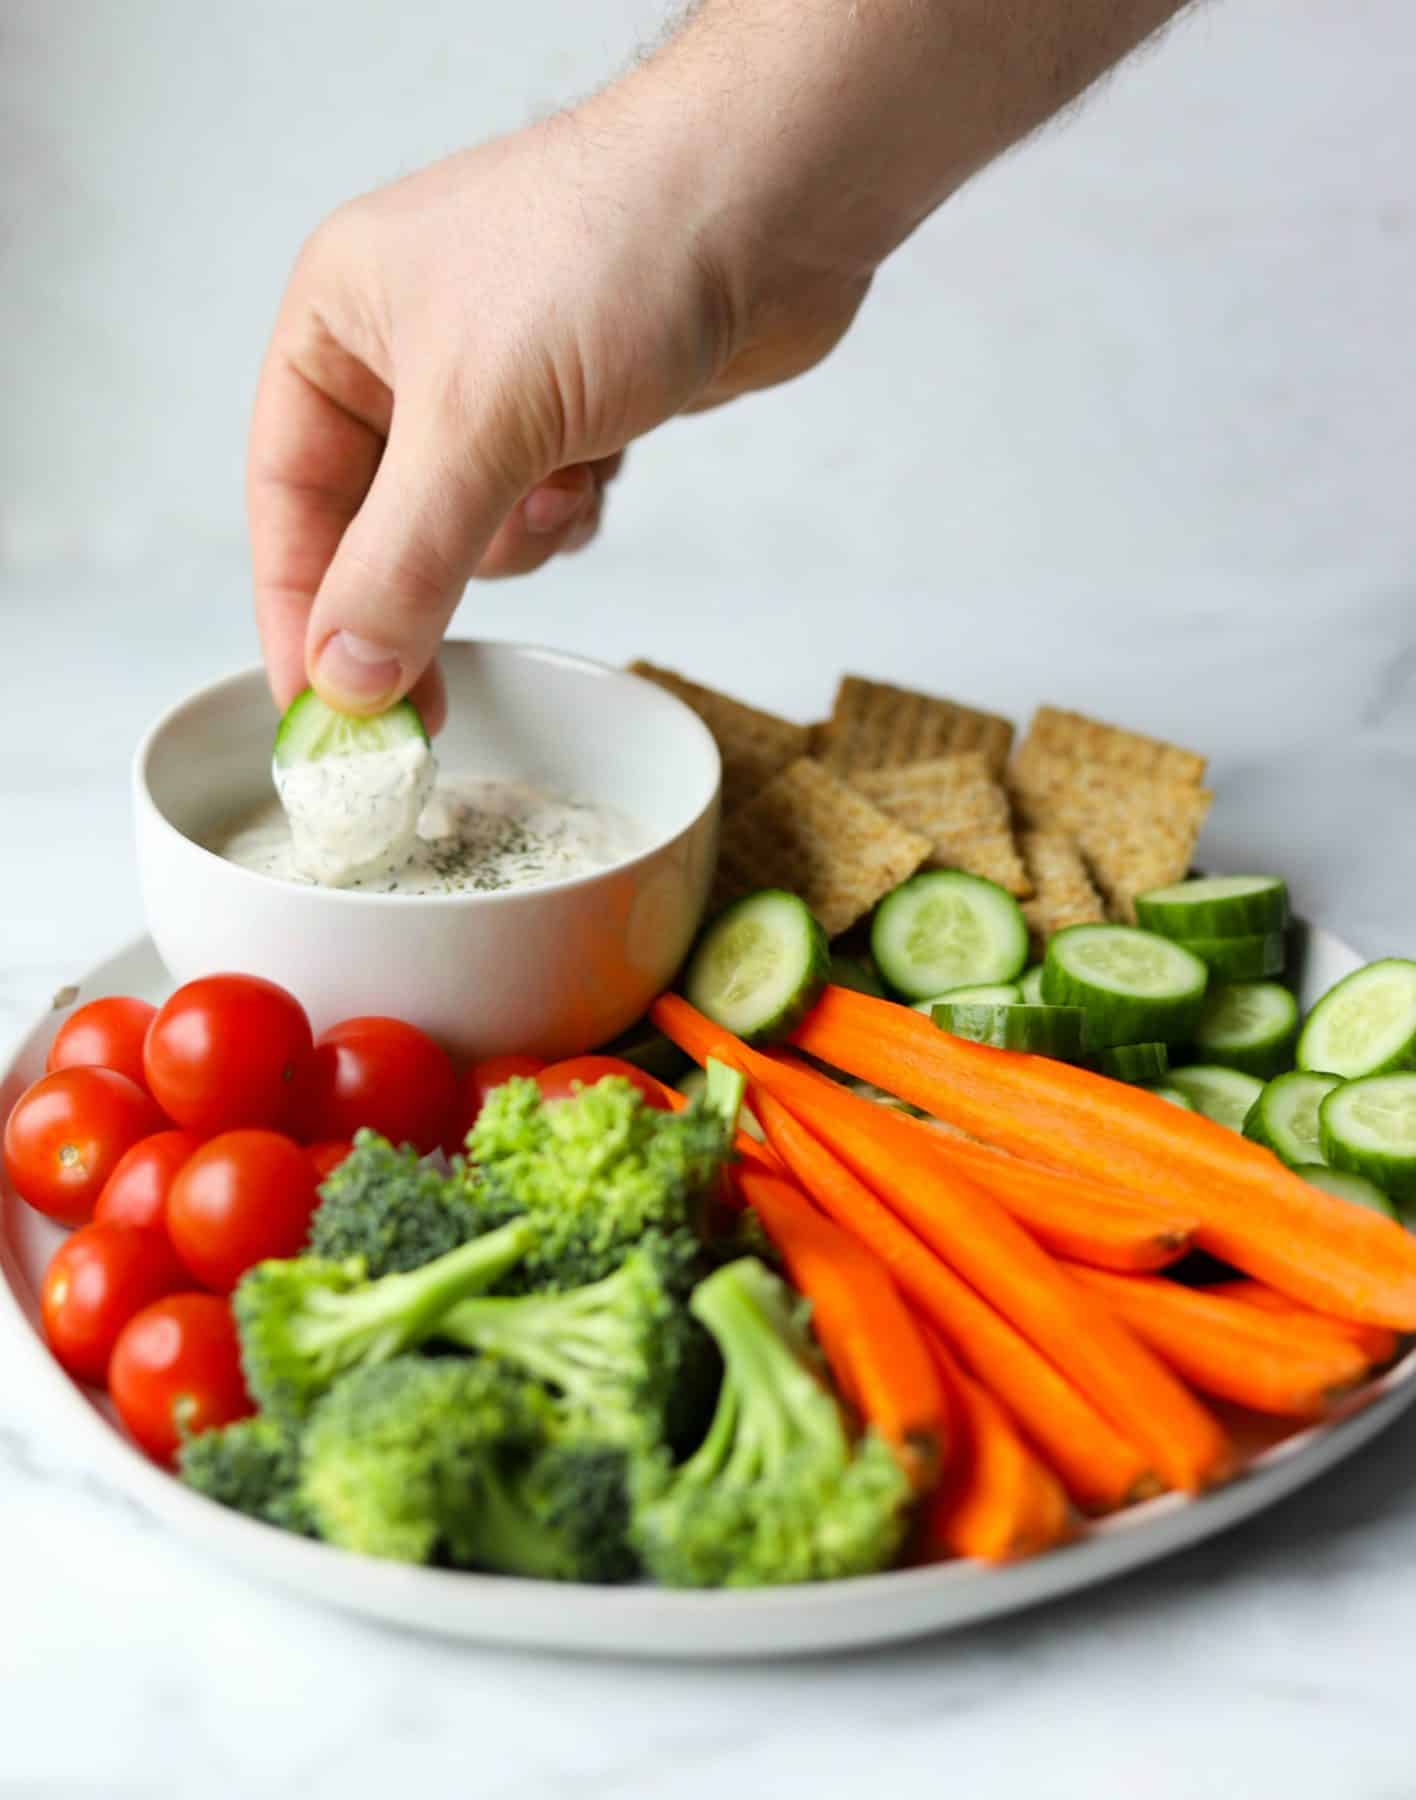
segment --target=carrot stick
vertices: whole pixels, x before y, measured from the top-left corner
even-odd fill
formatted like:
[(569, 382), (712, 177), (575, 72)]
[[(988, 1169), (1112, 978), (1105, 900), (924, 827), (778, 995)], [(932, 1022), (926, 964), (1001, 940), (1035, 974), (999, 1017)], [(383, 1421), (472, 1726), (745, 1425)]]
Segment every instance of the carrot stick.
[(924, 1561), (959, 1555), (999, 1564), (1045, 1551), (1069, 1535), (1069, 1512), (1066, 1494), (1055, 1476), (1025, 1443), (1001, 1403), (959, 1366), (937, 1334), (931, 1334), (931, 1345), (946, 1381), (956, 1396), (963, 1425), (961, 1452), (953, 1469), (926, 1505), (920, 1534)]
[(784, 1108), (761, 1089), (754, 1091), (754, 1107), (773, 1144), (802, 1187), (831, 1219), (873, 1250), (917, 1308), (944, 1334), (976, 1376), (1001, 1396), (1081, 1508), (1092, 1512), (1114, 1510), (1158, 1487), (1143, 1458), (1071, 1384), (817, 1140)]
[(743, 1167), (738, 1176), (743, 1195), (782, 1254), (793, 1283), (812, 1302), (812, 1324), (830, 1364), (866, 1420), (891, 1444), (920, 1491), (932, 1485), (948, 1450), (948, 1395), (923, 1333), (878, 1256), (815, 1209), (799, 1189), (780, 1178)]
[(1154, 1277), (1118, 1275), (1075, 1266), (1073, 1274), (1186, 1380), (1208, 1393), (1259, 1412), (1297, 1418), (1319, 1417), (1335, 1400), (1365, 1379), (1371, 1365), (1357, 1345), (1310, 1335), (1288, 1317)]
[(1383, 1366), (1394, 1358), (1398, 1347), (1397, 1334), (1383, 1327), (1370, 1326), (1335, 1318), (1303, 1307), (1289, 1297), (1254, 1281), (1241, 1280), (1214, 1284), (1205, 1291), (1258, 1309), (1267, 1314), (1281, 1315), (1302, 1326), (1306, 1331), (1356, 1344), (1374, 1368)]
[(1240, 1135), (1153, 1095), (1060, 1062), (976, 1045), (939, 1030), (915, 1010), (830, 986), (793, 1035), (802, 1049), (1012, 1152), (1113, 1182), (1194, 1210), (1201, 1225), (1197, 1242), (1214, 1255), (1324, 1313), (1402, 1330), (1416, 1329), (1416, 1243), (1393, 1222), (1317, 1188), (1285, 1169), (1271, 1153)]

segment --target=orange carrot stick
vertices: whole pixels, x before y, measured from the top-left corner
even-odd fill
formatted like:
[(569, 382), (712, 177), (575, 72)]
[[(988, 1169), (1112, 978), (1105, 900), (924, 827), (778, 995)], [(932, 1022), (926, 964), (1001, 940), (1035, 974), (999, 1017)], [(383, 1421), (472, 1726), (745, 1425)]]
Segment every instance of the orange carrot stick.
[(1309, 1332), (1355, 1344), (1375, 1369), (1387, 1364), (1395, 1357), (1399, 1341), (1396, 1333), (1382, 1327), (1364, 1325), (1317, 1312), (1302, 1306), (1286, 1295), (1255, 1281), (1241, 1280), (1214, 1284), (1205, 1291), (1253, 1307), (1267, 1314), (1282, 1315)]
[(780, 1178), (743, 1167), (738, 1178), (742, 1192), (783, 1257), (793, 1283), (812, 1302), (812, 1324), (834, 1372), (865, 1418), (894, 1448), (919, 1490), (933, 1485), (948, 1449), (948, 1395), (924, 1335), (879, 1257), (815, 1209), (799, 1189)]
[(1070, 1522), (1066, 1494), (1054, 1474), (1026, 1444), (1002, 1405), (956, 1363), (944, 1343), (935, 1334), (930, 1341), (948, 1383), (956, 1395), (963, 1426), (960, 1456), (938, 1490), (925, 1505), (920, 1544), (924, 1561), (959, 1555), (999, 1564), (1045, 1551), (1066, 1537)]
[(1081, 1508), (1093, 1512), (1117, 1509), (1159, 1487), (1142, 1456), (1036, 1349), (938, 1257), (777, 1101), (760, 1089), (754, 1091), (754, 1107), (773, 1144), (802, 1187), (831, 1219), (873, 1250), (917, 1308), (946, 1337), (977, 1377), (1000, 1395)]
[(1007, 1150), (1195, 1208), (1201, 1248), (1322, 1312), (1404, 1330), (1416, 1329), (1416, 1241), (1378, 1213), (1341, 1200), (1294, 1175), (1262, 1146), (1145, 1091), (1060, 1062), (976, 1045), (939, 1030), (915, 1010), (831, 986), (793, 1034), (801, 1048)]
[(1357, 1345), (1311, 1335), (1285, 1316), (1154, 1277), (1118, 1275), (1075, 1266), (1072, 1273), (1173, 1368), (1202, 1391), (1262, 1413), (1299, 1418), (1315, 1418), (1367, 1376), (1370, 1364)]

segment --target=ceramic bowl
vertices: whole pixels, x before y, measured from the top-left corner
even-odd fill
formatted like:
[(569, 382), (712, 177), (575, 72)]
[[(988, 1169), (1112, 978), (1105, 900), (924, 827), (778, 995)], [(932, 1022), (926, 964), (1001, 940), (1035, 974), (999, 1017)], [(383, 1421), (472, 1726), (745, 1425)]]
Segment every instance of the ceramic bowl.
[(277, 716), (260, 670), (248, 670), (200, 690), (160, 719), (137, 749), (133, 772), (138, 860), (149, 930), (175, 983), (217, 971), (245, 971), (277, 981), (301, 998), (317, 1031), (344, 1017), (385, 1013), (416, 1023), (464, 1057), (515, 1050), (560, 1057), (602, 1044), (640, 1016), (673, 975), (689, 946), (706, 902), (716, 851), (721, 766), (716, 747), (701, 721), (677, 699), (636, 676), (574, 656), (508, 643), (448, 642), (443, 655), (450, 719), (435, 748), (446, 771), (524, 780), (587, 803), (613, 806), (640, 823), (646, 848), (605, 870), (527, 889), (435, 896), (367, 893), (285, 883), (231, 863), (202, 844), (271, 793), (270, 756)]

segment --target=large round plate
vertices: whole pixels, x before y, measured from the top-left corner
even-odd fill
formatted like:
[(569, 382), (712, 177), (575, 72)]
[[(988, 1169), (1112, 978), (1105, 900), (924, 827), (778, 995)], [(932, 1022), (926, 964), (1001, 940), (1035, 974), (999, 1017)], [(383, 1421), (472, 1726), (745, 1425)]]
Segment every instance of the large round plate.
[[(0, 1330), (8, 1380), (31, 1382), (81, 1427), (94, 1454), (140, 1503), (230, 1563), (311, 1597), (382, 1620), (474, 1640), (588, 1652), (687, 1657), (754, 1657), (842, 1649), (959, 1627), (1076, 1591), (1171, 1554), (1244, 1520), (1331, 1468), (1387, 1427), (1416, 1396), (1416, 1350), (1324, 1424), (1258, 1446), (1243, 1478), (1198, 1501), (1170, 1494), (1094, 1525), (1069, 1547), (1001, 1570), (962, 1562), (813, 1586), (733, 1592), (675, 1592), (648, 1587), (596, 1588), (407, 1567), (354, 1556), (249, 1522), (198, 1497), (146, 1461), (117, 1431), (96, 1397), (70, 1383), (39, 1338), (36, 1296), (41, 1271), (60, 1233), (5, 1189), (0, 1191)], [(83, 1000), (121, 991), (161, 998), (167, 981), (150, 941), (141, 940), (95, 969), (79, 984)], [(0, 1076), (0, 1117), (41, 1069), (48, 1042), (75, 996), (67, 993), (23, 1041)], [(1298, 932), (1303, 994), (1308, 1002), (1360, 960), (1335, 937)]]

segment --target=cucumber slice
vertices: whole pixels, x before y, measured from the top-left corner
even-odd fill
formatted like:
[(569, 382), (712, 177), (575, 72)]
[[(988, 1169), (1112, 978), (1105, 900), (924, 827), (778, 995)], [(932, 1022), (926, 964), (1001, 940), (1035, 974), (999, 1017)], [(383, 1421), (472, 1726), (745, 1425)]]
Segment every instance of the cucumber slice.
[(1354, 1204), (1362, 1205), (1396, 1220), (1399, 1216), (1389, 1196), (1367, 1178), (1347, 1171), (1336, 1170), (1321, 1164), (1302, 1164), (1293, 1166), (1292, 1172), (1316, 1186)]
[(1081, 1061), (1084, 1049), (1084, 1015), (1080, 1008), (1065, 1006), (1031, 1006), (1019, 1003), (945, 1003), (933, 1007), (933, 1022), (943, 1030), (970, 1041), (1002, 1049), (1038, 1054), (1069, 1062)]
[(1193, 1045), (1203, 1061), (1224, 1065), (1267, 1079), (1290, 1066), (1299, 1023), (1298, 1004), (1291, 991), (1275, 982), (1216, 984), (1208, 990), (1194, 1034)]
[(1352, 1080), (1338, 1087), (1323, 1100), (1319, 1109), (1320, 1140), (1325, 1161), (1334, 1168), (1366, 1177), (1398, 1202), (1416, 1200), (1416, 1072), (1402, 1071)]
[(1167, 1082), (1148, 1083), (1148, 1091), (1184, 1110), (1196, 1110), (1189, 1097), (1178, 1088)]
[(1416, 962), (1391, 957), (1368, 964), (1337, 983), (1314, 1006), (1298, 1040), (1296, 1059), (1300, 1069), (1328, 1070), (1350, 1079), (1416, 1066)]
[(1321, 1102), (1341, 1084), (1340, 1077), (1322, 1072), (1296, 1071), (1278, 1076), (1266, 1084), (1244, 1124), (1244, 1134), (1272, 1150), (1283, 1162), (1291, 1166), (1324, 1162), (1320, 1145), (1318, 1113)]
[(885, 988), (869, 959), (838, 952), (831, 954), (828, 983), (882, 999), (887, 997)]
[(1237, 1132), (1243, 1129), (1247, 1117), (1263, 1090), (1263, 1084), (1257, 1079), (1240, 1071), (1214, 1064), (1194, 1064), (1170, 1070), (1167, 1081), (1188, 1097), (1194, 1109), (1206, 1117)]
[(1135, 900), (1136, 915), (1141, 927), (1178, 939), (1238, 936), (1282, 931), (1289, 922), (1290, 910), (1287, 884), (1279, 877), (1255, 875), (1201, 877), (1172, 884), (1138, 895)]
[(1034, 964), (1024, 972), (1018, 983), (1023, 1001), (1029, 1004), (1043, 1004), (1042, 985), (1043, 964)]
[(688, 1001), (718, 1024), (749, 1042), (765, 1042), (786, 1036), (816, 1000), (829, 969), (829, 947), (822, 927), (799, 897), (783, 890), (764, 889), (731, 903), (706, 928), (689, 961), (682, 984)]
[(1099, 1073), (1124, 1082), (1135, 1084), (1153, 1084), (1165, 1077), (1169, 1068), (1168, 1048), (1162, 1043), (1137, 1043), (1102, 1050), (1089, 1059), (1089, 1065)]
[(275, 766), (284, 768), (329, 757), (387, 750), (407, 741), (430, 742), (418, 710), (406, 698), (375, 717), (357, 717), (334, 711), (311, 689), (306, 689), (291, 702), (278, 725), (274, 743)]
[(1185, 947), (1166, 938), (1133, 927), (1083, 924), (1066, 928), (1050, 939), (1043, 967), (1042, 992), (1048, 1004), (1081, 1006), (1085, 1012), (1089, 1041), (1095, 1049), (1141, 1042), (1183, 1043), (1191, 1035), (1205, 992), (1208, 974), (1205, 964)]
[(955, 870), (927, 870), (910, 878), (885, 897), (876, 910), (871, 929), (871, 951), (882, 976), (895, 991), (911, 1000), (923, 1000), (964, 984), (1013, 982), (1027, 962), (1028, 931), (1018, 902), (1002, 888), (983, 878)]
[(1184, 940), (1186, 947), (1205, 962), (1217, 982), (1232, 982), (1258, 980), (1280, 973), (1285, 966), (1287, 949), (1285, 932), (1227, 937), (1195, 937)]
[(1012, 983), (979, 984), (951, 989), (925, 1000), (914, 1002), (915, 1009), (931, 1016), (936, 1005), (972, 1003), (999, 1005), (1018, 1004), (1022, 999), (1020, 987)]

